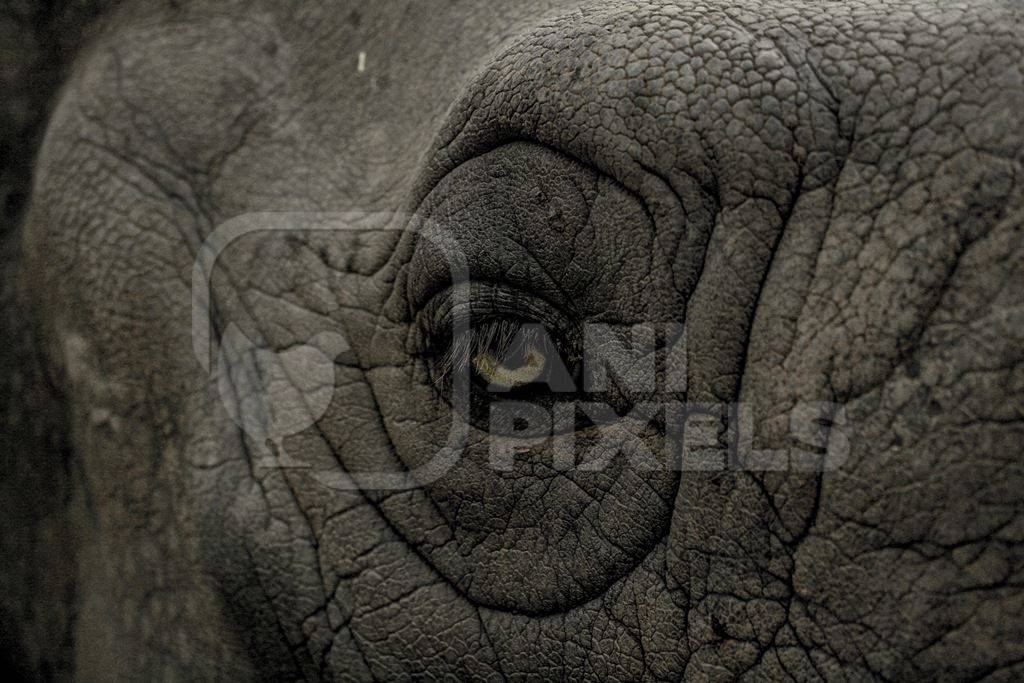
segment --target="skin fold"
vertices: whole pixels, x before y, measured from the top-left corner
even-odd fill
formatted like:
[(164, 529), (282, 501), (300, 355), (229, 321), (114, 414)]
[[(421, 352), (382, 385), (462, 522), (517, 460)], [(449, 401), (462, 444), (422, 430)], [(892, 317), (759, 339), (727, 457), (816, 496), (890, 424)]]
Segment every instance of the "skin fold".
[[(12, 510), (2, 618), (8, 650), (32, 678), (231, 680), (583, 679), (588, 680), (1018, 680), (1024, 673), (1024, 303), (1024, 8), (1006, 1), (704, 2), (162, 2), (144, 0), (111, 6), (69, 66), (36, 157), (29, 205), (3, 252), (4, 447), (16, 455), (1, 494)], [(429, 323), (452, 296), (452, 251), (460, 254), (475, 300), (498, 311), (529, 309), (556, 321), (686, 326), (685, 366), (676, 385), (617, 395), (615, 407), (666, 401), (747, 406), (756, 449), (791, 448), (801, 405), (818, 402), (844, 407), (819, 451), (844, 455), (827, 470), (732, 468), (701, 471), (637, 467), (588, 422), (568, 429), (586, 459), (609, 461), (603, 469), (559, 469), (551, 441), (521, 446), (507, 471), (491, 467), (495, 435), (457, 415), (437, 378)], [(232, 340), (246, 339), (268, 352), (305, 354), (317, 338), (329, 382), (284, 373), (277, 386), (300, 398), (311, 419), (278, 412), (254, 430), (245, 421), (270, 380)], [(417, 471), (447, 442), (454, 422), (465, 427), (466, 449), (441, 476), (403, 490), (345, 484), (360, 473)], [(248, 232), (220, 251), (203, 302), (211, 343), (196, 350), (193, 268), (219, 230), (246, 223), (302, 227)], [(640, 426), (635, 441), (654, 458), (665, 458), (669, 417)], [(352, 230), (324, 229), (331, 217), (359, 215)], [(447, 244), (413, 226), (442, 223)]]

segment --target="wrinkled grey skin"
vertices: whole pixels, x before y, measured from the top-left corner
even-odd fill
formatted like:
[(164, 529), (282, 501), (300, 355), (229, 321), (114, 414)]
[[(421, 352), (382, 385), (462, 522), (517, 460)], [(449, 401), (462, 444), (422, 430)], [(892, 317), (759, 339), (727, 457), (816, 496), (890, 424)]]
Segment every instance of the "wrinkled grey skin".
[[(379, 680), (446, 677), (622, 680), (1017, 679), (1024, 675), (1024, 476), (1020, 468), (1024, 421), (1024, 168), (1024, 12), (1016, 2), (430, 2), (125, 4), (73, 64), (39, 152), (14, 282), (40, 370), (25, 400), (46, 430), (24, 452), (55, 472), (54, 451), (67, 455), (66, 507), (37, 492), (57, 512), (30, 527), (37, 548), (20, 646), (36, 663), (85, 680), (230, 678)], [(351, 351), (338, 357), (332, 401), (316, 424), (284, 440), (302, 468), (262, 468), (258, 444), (231, 421), (217, 382), (192, 352), (191, 272), (198, 245), (227, 219), (260, 212), (354, 210), (445, 216), (476, 280), (503, 283), (545, 299), (576, 320), (685, 322), (688, 336), (687, 402), (749, 402), (759, 447), (784, 446), (789, 413), (800, 400), (843, 403), (850, 457), (829, 472), (645, 472), (617, 463), (602, 473), (555, 472), (538, 447), (506, 474), (486, 467), (488, 436), (474, 429), (465, 456), (439, 480), (409, 491), (341, 490), (323, 483), (341, 471), (413, 468), (444, 442), (452, 416), (413, 349), (417, 314), (444, 284), (445, 263), (422, 242), (387, 231), (254, 236), (227, 252), (212, 287), (215, 333), (248, 315), (250, 332), (285, 350), (333, 323), (348, 330)]]

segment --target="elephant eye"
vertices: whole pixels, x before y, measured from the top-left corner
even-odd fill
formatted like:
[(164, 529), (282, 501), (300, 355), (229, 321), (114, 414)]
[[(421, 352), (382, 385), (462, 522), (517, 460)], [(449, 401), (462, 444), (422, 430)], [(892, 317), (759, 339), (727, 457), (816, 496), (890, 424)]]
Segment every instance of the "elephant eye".
[[(411, 337), (413, 352), (423, 364), (414, 366), (426, 370), (423, 379), (435, 389), (439, 397), (469, 423), (485, 432), (491, 430), (490, 420), (493, 404), (510, 401), (530, 403), (547, 410), (557, 403), (577, 400), (582, 386), (582, 334), (577, 325), (561, 311), (536, 296), (495, 283), (471, 283), (467, 290), (450, 289), (437, 294), (416, 313), (417, 333)], [(575, 421), (567, 428), (577, 428)]]
[(506, 324), (486, 326), (476, 343), (478, 348), (472, 357), (472, 368), (477, 378), (494, 391), (508, 391), (534, 383), (542, 379), (548, 366), (559, 359), (557, 351), (544, 334), (533, 326), (522, 326), (517, 330), (507, 329)]
[(442, 378), (454, 372), (470, 372), (475, 385), (488, 392), (513, 392), (534, 385), (538, 391), (575, 391), (575, 386), (571, 380), (573, 362), (561, 344), (540, 324), (506, 319), (481, 323), (451, 343), (442, 366)]
[(473, 365), (476, 372), (491, 385), (501, 389), (511, 389), (534, 382), (543, 372), (546, 363), (546, 359), (542, 352), (535, 347), (531, 346), (522, 352), (501, 360), (494, 353), (487, 351), (477, 355), (473, 359)]

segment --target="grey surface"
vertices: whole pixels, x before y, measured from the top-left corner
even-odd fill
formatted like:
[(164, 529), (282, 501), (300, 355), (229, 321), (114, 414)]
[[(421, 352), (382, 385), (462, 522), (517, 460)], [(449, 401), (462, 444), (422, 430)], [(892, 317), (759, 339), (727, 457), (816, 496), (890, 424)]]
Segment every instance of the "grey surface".
[[(1024, 242), (1021, 238), (1024, 12), (1016, 2), (531, 2), (129, 3), (110, 15), (76, 60), (49, 122), (18, 254), (7, 258), (3, 367), (21, 369), (0, 441), (20, 464), (5, 475), (4, 504), (26, 515), (10, 532), (21, 564), (5, 559), (5, 623), (12, 624), (10, 654), (33, 672), (91, 680), (248, 678), (380, 680), (447, 677), (622, 680), (901, 679), (1013, 680), (1024, 674), (1024, 482), (1021, 475)], [(200, 243), (226, 221), (255, 212), (353, 211), (444, 215), (475, 279), (515, 287), (579, 321), (687, 323), (687, 401), (752, 405), (760, 447), (784, 446), (790, 413), (802, 400), (843, 403), (850, 456), (837, 471), (644, 472), (617, 463), (600, 473), (555, 472), (535, 450), (504, 474), (487, 468), (488, 435), (473, 430), (468, 452), (444, 478), (412, 491), (344, 491), (323, 484), (336, 472), (414, 467), (443, 443), (453, 416), (417, 355), (417, 316), (443, 283), (445, 264), (431, 249), (387, 231), (252, 236), (226, 253), (212, 284), (218, 333), (234, 320), (275, 349), (293, 348), (330, 323), (346, 328), (353, 349), (339, 357), (332, 400), (318, 424), (284, 440), (303, 468), (265, 469), (254, 462), (261, 448), (230, 420), (216, 382), (192, 353), (191, 268)]]

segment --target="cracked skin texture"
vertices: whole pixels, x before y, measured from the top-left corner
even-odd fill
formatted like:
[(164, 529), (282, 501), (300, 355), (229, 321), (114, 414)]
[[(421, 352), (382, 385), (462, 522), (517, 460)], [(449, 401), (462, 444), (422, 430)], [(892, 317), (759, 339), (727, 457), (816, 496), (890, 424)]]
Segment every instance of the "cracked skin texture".
[[(67, 409), (75, 463), (73, 673), (83, 680), (150, 677), (381, 680), (420, 678), (666, 680), (929, 678), (1009, 681), (1024, 676), (1024, 478), (1019, 467), (1024, 412), (1023, 195), (1024, 13), (1013, 2), (530, 2), (514, 3), (125, 3), (75, 64), (50, 122), (24, 227), (24, 278), (46, 362)], [(539, 446), (502, 474), (486, 468), (488, 435), (471, 429), (466, 457), (437, 482), (407, 491), (341, 490), (323, 484), (341, 472), (412, 469), (443, 444), (452, 416), (414, 352), (416, 315), (444, 286), (445, 263), (422, 242), (369, 223), (361, 233), (247, 236), (226, 252), (212, 283), (217, 330), (234, 321), (282, 350), (333, 324), (348, 330), (352, 351), (339, 357), (332, 401), (318, 423), (284, 441), (302, 468), (260, 468), (258, 445), (233, 426), (211, 378), (192, 354), (190, 276), (197, 247), (220, 223), (248, 212), (346, 210), (442, 215), (468, 260), (472, 278), (526, 291), (579, 320), (627, 323), (686, 320), (687, 392), (663, 398), (750, 404), (758, 447), (785, 447), (791, 411), (802, 400), (845, 404), (848, 456), (839, 468), (819, 475), (795, 471), (643, 472), (616, 462), (604, 472), (556, 472)]]

